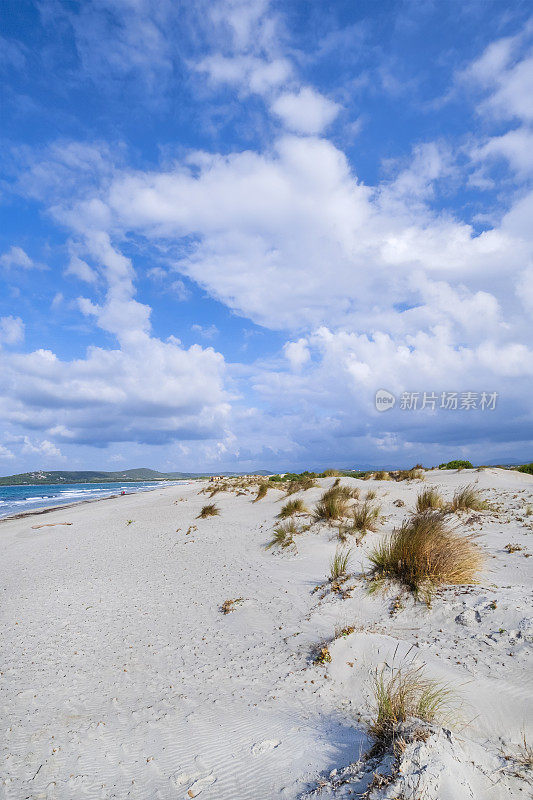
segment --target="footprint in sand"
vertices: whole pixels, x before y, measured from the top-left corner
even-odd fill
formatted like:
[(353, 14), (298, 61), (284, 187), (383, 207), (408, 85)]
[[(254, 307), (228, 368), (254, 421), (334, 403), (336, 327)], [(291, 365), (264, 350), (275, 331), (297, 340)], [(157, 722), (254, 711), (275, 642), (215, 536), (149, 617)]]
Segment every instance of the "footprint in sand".
[(216, 778), (211, 775), (200, 777), (201, 773), (189, 773), (184, 772), (180, 773), (176, 773), (171, 780), (176, 789), (183, 787), (188, 783), (193, 780), (184, 796), (186, 798), (195, 798), (206, 788), (215, 782)]
[(191, 798), (195, 798), (206, 788), (215, 782), (216, 778), (210, 775), (195, 781), (189, 788), (187, 792), (187, 796)]
[(251, 749), (252, 754), (255, 756), (261, 755), (274, 749), (280, 745), (280, 741), (276, 740), (265, 740), (261, 742), (254, 744)]

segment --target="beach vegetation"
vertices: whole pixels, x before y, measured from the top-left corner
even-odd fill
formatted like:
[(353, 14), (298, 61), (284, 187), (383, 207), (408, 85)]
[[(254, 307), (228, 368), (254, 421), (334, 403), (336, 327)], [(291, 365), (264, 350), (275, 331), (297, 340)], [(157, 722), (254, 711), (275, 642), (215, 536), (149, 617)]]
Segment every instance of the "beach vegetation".
[(420, 720), (427, 723), (444, 722), (450, 718), (453, 694), (450, 688), (426, 677), (422, 667), (411, 664), (394, 668), (384, 667), (375, 671), (373, 678), (373, 715), (369, 727), (370, 733), (382, 747), (387, 748), (394, 744), (396, 737), (401, 734), (404, 724), (412, 720)]
[(314, 522), (325, 521), (329, 522), (340, 519), (348, 515), (350, 506), (349, 501), (353, 497), (352, 492), (348, 487), (336, 486), (325, 491), (315, 506), (313, 516)]
[(298, 498), (298, 499), (291, 500), (286, 503), (282, 506), (281, 510), (278, 515), (279, 518), (284, 519), (292, 516), (299, 513), (308, 513), (303, 501), (303, 500)]
[(301, 530), (292, 519), (287, 521), (276, 526), (273, 531), (272, 535), (272, 539), (266, 546), (266, 550), (276, 546), (280, 547), (284, 549), (294, 544), (294, 536), (300, 534)]
[(364, 534), (369, 531), (375, 531), (377, 528), (381, 510), (380, 506), (373, 506), (367, 499), (360, 505), (355, 507), (352, 512), (353, 518), (353, 529)]
[(262, 499), (267, 495), (268, 489), (269, 488), (267, 482), (263, 482), (259, 485), (258, 489), (257, 494), (253, 501), (251, 502), (256, 502)]
[(227, 614), (235, 610), (235, 606), (243, 602), (244, 598), (240, 597), (239, 598), (229, 599), (225, 600), (221, 605), (220, 609), (223, 614)]
[(346, 547), (338, 546), (330, 563), (329, 579), (331, 583), (338, 583), (339, 580), (346, 577), (351, 553), (351, 549)]
[(198, 516), (198, 517), (203, 519), (209, 517), (219, 515), (220, 511), (218, 507), (214, 504), (208, 504), (203, 506)]
[(477, 582), (476, 577), (483, 564), (483, 556), (481, 550), (476, 546), (473, 535), (461, 535), (449, 528), (440, 512), (429, 510), (408, 518), (370, 553), (369, 558), (371, 566), (370, 578), (372, 582), (371, 591), (377, 588), (385, 581), (392, 580), (397, 581), (408, 589), (417, 597), (422, 595), (428, 605), (435, 590), (442, 585), (472, 584)]
[(421, 513), (427, 510), (433, 509), (434, 510), (443, 508), (444, 504), (444, 500), (436, 488), (427, 488), (420, 492), (417, 497), (416, 506), (416, 512)]
[(317, 648), (315, 657), (313, 662), (317, 665), (322, 665), (331, 662), (332, 658), (327, 644), (322, 644)]
[(456, 459), (439, 465), (439, 469), (443, 470), (462, 469), (473, 469), (473, 466), (471, 462), (467, 460)]
[(530, 462), (532, 463), (522, 465), (517, 467), (516, 466), (517, 471), (528, 474), (533, 475), (533, 462)]
[(453, 497), (451, 505), (451, 510), (455, 512), (462, 510), (469, 510), (480, 511), (488, 509), (488, 504), (481, 496), (480, 491), (471, 484), (456, 491)]

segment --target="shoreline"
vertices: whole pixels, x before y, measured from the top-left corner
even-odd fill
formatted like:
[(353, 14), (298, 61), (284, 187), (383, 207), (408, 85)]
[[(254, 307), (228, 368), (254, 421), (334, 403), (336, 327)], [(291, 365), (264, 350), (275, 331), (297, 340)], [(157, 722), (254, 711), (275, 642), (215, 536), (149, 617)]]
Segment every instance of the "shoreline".
[[(19, 512), (4, 517), (0, 517), (0, 523), (11, 521), (35, 515), (40, 515), (63, 509), (79, 506), (84, 504), (95, 503), (105, 500), (115, 499), (126, 496), (130, 496), (144, 494), (140, 491), (138, 492), (131, 492), (124, 495), (118, 494), (109, 495), (104, 497), (81, 499), (68, 503), (42, 507)], [(178, 485), (186, 485), (183, 483), (172, 483), (168, 485), (159, 485), (145, 490), (146, 493), (159, 489), (173, 488)], [(30, 486), (34, 486), (34, 484), (27, 484)]]

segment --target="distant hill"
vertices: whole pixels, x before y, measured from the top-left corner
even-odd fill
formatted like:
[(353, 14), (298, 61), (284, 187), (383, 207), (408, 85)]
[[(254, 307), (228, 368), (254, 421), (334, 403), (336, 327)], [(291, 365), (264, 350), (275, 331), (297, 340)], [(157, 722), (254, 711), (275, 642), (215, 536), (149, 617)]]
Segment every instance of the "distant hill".
[[(147, 468), (140, 468), (113, 472), (97, 471), (48, 471), (40, 470), (8, 476), (0, 477), (0, 485), (22, 485), (88, 483), (115, 482), (128, 482), (161, 481), (202, 478), (217, 474), (227, 476), (249, 474), (228, 472), (222, 473), (191, 473), (177, 472), (163, 473)], [(273, 474), (265, 469), (253, 473), (261, 475), (268, 475)]]

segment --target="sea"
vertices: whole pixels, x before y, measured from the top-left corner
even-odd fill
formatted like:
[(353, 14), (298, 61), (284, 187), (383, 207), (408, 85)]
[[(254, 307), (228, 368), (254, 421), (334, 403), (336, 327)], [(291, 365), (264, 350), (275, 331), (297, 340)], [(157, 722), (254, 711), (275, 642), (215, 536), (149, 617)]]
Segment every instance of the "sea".
[(22, 485), (10, 486), (0, 486), (0, 518), (27, 511), (48, 507), (65, 505), (75, 502), (106, 497), (124, 492), (127, 494), (153, 490), (168, 485), (187, 483), (187, 481), (125, 483), (119, 482), (91, 483)]

